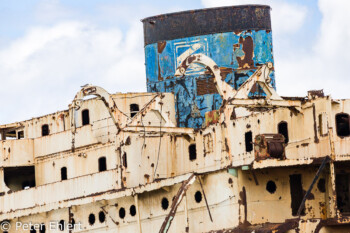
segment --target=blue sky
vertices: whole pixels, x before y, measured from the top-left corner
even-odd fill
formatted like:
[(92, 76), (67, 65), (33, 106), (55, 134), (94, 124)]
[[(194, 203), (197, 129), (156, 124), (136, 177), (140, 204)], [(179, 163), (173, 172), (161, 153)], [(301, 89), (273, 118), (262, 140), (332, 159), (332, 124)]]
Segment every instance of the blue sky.
[(272, 8), (272, 24), (277, 90), (280, 95), (295, 96), (304, 96), (309, 89), (325, 89), (326, 94), (330, 94), (335, 98), (347, 98), (350, 80), (347, 76), (347, 67), (350, 61), (350, 17), (347, 11), (350, 7), (350, 1), (340, 0), (194, 0), (163, 1), (115, 0), (0, 0), (0, 75), (1, 81), (0, 104), (2, 108), (0, 116), (0, 124), (22, 120), (65, 109), (83, 84), (89, 83), (102, 86), (110, 92), (125, 92), (146, 91), (143, 45), (143, 35), (141, 19), (152, 15), (199, 8), (252, 3), (259, 4), (269, 4)]

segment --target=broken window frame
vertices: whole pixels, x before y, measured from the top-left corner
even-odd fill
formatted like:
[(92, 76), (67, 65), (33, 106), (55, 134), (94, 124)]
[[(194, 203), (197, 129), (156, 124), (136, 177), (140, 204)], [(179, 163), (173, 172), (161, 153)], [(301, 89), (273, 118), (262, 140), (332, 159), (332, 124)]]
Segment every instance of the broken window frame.
[[(345, 137), (349, 137), (350, 135), (350, 118), (349, 114), (343, 112), (341, 113), (337, 113), (335, 116), (335, 120), (336, 130), (337, 136), (342, 138)], [(348, 129), (346, 134), (341, 131), (339, 124), (341, 124), (342, 123), (346, 125), (341, 127), (349, 128)], [(341, 116), (345, 116), (347, 117), (347, 121), (346, 123), (346, 118), (344, 122), (339, 122), (339, 119), (337, 119)]]
[(131, 118), (135, 116), (140, 110), (139, 105), (135, 103), (131, 103), (133, 104), (130, 104), (129, 109), (130, 107), (130, 116)]
[[(288, 144), (289, 142), (289, 137), (288, 122), (286, 121), (280, 121), (277, 126), (278, 133), (283, 135), (285, 139), (285, 144)], [(285, 128), (282, 129), (281, 127), (284, 126), (285, 124)]]
[[(50, 134), (50, 128), (48, 124), (43, 124), (41, 127), (41, 135), (42, 137), (47, 136)], [(47, 130), (46, 128), (47, 126)]]

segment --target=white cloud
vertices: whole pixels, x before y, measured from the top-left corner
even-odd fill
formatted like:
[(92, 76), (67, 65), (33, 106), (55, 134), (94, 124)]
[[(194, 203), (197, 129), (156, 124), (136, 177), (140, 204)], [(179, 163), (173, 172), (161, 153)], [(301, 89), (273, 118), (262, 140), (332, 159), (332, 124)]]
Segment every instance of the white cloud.
[[(0, 49), (0, 77), (7, 77), (2, 79), (2, 96), (8, 97), (0, 99), (3, 110), (0, 119), (2, 124), (53, 112), (61, 109), (65, 109), (81, 86), (87, 83), (99, 85), (112, 92), (121, 91), (145, 91), (145, 74), (143, 48), (142, 23), (132, 24), (124, 35), (118, 28), (102, 29), (92, 24), (76, 21), (67, 21), (44, 27), (34, 27), (28, 30), (24, 36), (12, 42), (8, 47)], [(15, 102), (15, 106), (8, 106), (10, 102)]]
[(230, 6), (233, 5), (256, 4), (263, 4), (270, 5), (272, 9), (271, 15), (272, 21), (272, 27), (274, 34), (291, 34), (295, 32), (300, 29), (304, 23), (306, 16), (307, 12), (307, 8), (305, 6), (295, 3), (287, 2), (283, 0), (202, 0), (202, 4), (206, 7)]
[(350, 15), (347, 10), (350, 8), (350, 1), (338, 0), (319, 0), (318, 4), (322, 17), (320, 25), (312, 25), (319, 28), (319, 32), (308, 39), (314, 42), (308, 47), (302, 42), (296, 45), (291, 41), (296, 39), (300, 30), (304, 25), (308, 11), (305, 6), (284, 0), (202, 0), (203, 5), (209, 7), (238, 4), (267, 4), (272, 6), (272, 28), (273, 34), (277, 90), (280, 95), (299, 96), (305, 96), (308, 90), (319, 89), (324, 89), (326, 94), (330, 94), (335, 98), (349, 98), (348, 89), (350, 86), (350, 80), (347, 76), (347, 68), (350, 61)]

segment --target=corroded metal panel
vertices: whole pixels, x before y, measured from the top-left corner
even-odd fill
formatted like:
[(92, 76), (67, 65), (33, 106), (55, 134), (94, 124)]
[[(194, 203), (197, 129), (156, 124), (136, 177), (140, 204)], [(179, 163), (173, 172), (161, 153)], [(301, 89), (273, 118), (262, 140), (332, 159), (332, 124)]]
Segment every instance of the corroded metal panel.
[[(212, 74), (205, 67), (198, 64), (191, 64), (183, 77), (175, 77), (176, 70), (187, 57), (194, 54), (203, 54), (210, 57), (217, 65), (225, 82), (237, 90), (260, 65), (269, 62), (273, 62), (272, 47), (272, 39), (269, 21), (269, 7), (254, 6), (256, 7), (222, 8), (195, 12), (187, 12), (179, 15), (173, 14), (148, 18), (144, 21), (145, 33), (145, 38), (155, 36), (147, 42), (145, 47), (147, 88), (149, 92), (173, 92), (176, 98), (176, 116), (179, 127), (185, 127), (200, 128), (204, 121), (205, 112), (218, 109), (222, 103), (222, 98), (216, 91), (215, 85), (211, 84)], [(169, 31), (174, 33), (167, 36), (158, 33), (157, 26), (161, 28), (168, 24), (172, 24), (177, 21), (179, 16), (186, 16), (180, 21), (192, 28), (188, 30), (179, 27), (168, 27)], [(214, 27), (211, 21), (222, 24), (226, 20), (237, 20), (240, 16), (244, 18), (239, 27), (234, 23), (227, 23), (224, 28)], [(251, 95), (263, 95), (262, 89), (255, 85), (252, 89)], [(260, 22), (264, 26), (256, 26), (255, 16), (265, 18)], [(274, 72), (271, 76), (271, 84), (275, 88)], [(237, 9), (240, 13), (239, 17), (230, 17), (231, 14), (237, 14)], [(186, 17), (193, 18), (192, 22), (187, 24)], [(203, 25), (210, 29), (201, 31)], [(212, 13), (212, 17), (205, 16)], [(152, 25), (153, 20), (157, 23)], [(199, 34), (196, 30), (200, 30)]]

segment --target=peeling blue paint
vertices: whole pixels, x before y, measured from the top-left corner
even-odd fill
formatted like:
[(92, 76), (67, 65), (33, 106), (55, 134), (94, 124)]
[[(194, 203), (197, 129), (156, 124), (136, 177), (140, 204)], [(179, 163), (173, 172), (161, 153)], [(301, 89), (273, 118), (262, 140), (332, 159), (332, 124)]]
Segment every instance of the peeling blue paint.
[[(222, 74), (225, 78), (226, 82), (236, 89), (240, 87), (255, 71), (259, 66), (268, 62), (273, 62), (272, 45), (272, 37), (270, 31), (262, 30), (256, 31), (252, 30), (248, 30), (237, 33), (230, 32), (199, 36), (178, 39), (150, 44), (145, 47), (147, 84), (147, 88), (149, 92), (171, 92), (175, 94), (176, 102), (176, 116), (179, 127), (201, 128), (204, 121), (204, 116), (206, 112), (219, 109), (222, 102), (220, 95), (216, 93), (202, 93), (198, 95), (197, 85), (199, 80), (211, 78), (213, 76), (205, 74), (206, 68), (197, 64), (191, 64), (187, 70), (185, 76), (181, 78), (174, 76), (176, 69), (183, 59), (189, 55), (201, 53), (206, 55), (212, 58), (222, 70)], [(250, 93), (250, 96), (263, 94), (261, 89), (257, 88), (254, 93)], [(275, 88), (275, 82), (274, 73), (271, 73), (272, 85)]]

